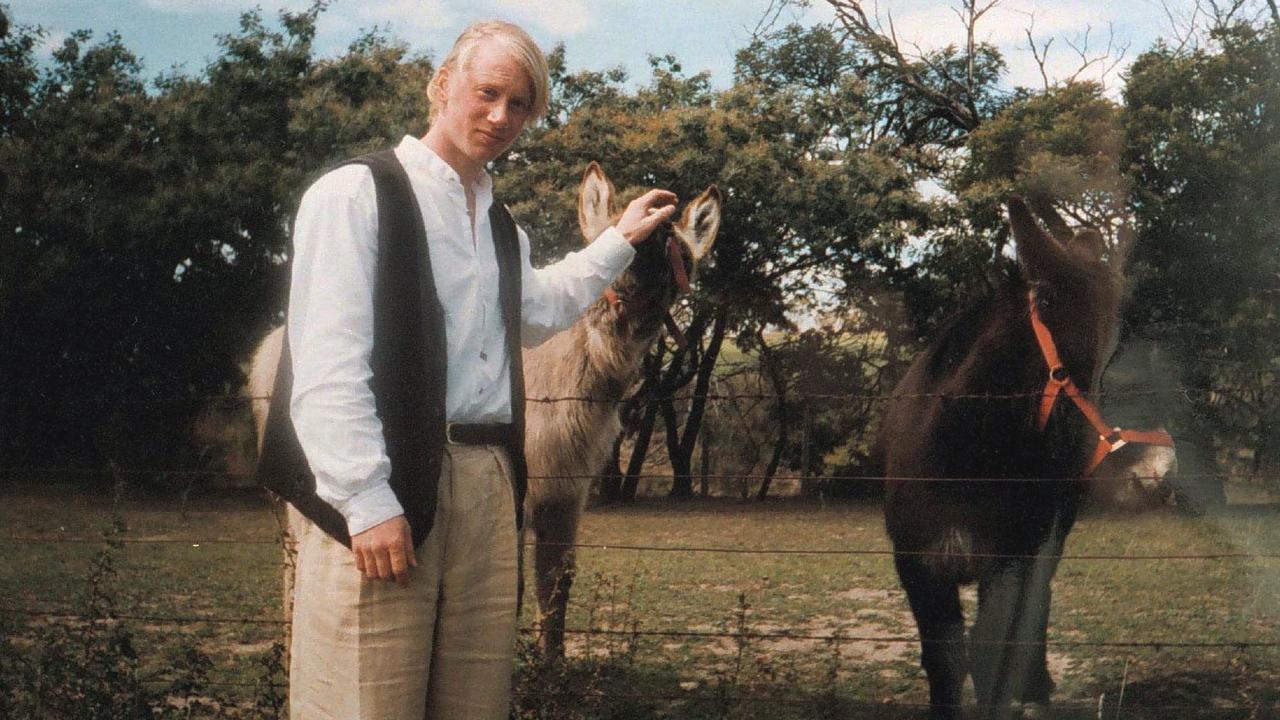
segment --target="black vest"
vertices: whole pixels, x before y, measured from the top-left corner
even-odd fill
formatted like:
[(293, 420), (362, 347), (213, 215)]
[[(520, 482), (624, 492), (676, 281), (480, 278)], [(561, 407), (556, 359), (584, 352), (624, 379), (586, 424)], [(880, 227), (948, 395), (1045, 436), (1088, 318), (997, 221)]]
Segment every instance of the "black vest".
[[(372, 170), (377, 196), (378, 248), (373, 300), (374, 322), (370, 383), (391, 467), (389, 484), (404, 510), (417, 546), (427, 537), (433, 522), (445, 438), (446, 344), (444, 314), (433, 280), (428, 242), (419, 206), (404, 169), (390, 149), (355, 158), (342, 164), (364, 164)], [(288, 413), (293, 377), (286, 329), (257, 467), (258, 482), (276, 493), (331, 536), (349, 547), (351, 542), (344, 516), (317, 496), (314, 481)], [(507, 447), (514, 472), (516, 513), (519, 526), (528, 474), (524, 452), (524, 392), (520, 338), (521, 296), (520, 250), (516, 226), (505, 207), (495, 199), (489, 213), (499, 270), (499, 298), (510, 365), (513, 430)]]

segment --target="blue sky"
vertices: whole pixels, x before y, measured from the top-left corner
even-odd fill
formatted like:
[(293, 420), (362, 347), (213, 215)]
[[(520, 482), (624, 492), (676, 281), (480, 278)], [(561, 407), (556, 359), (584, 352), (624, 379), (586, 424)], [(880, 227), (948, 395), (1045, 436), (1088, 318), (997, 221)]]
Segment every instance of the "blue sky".
[[(734, 51), (743, 45), (771, 3), (767, 0), (336, 0), (319, 22), (317, 43), (320, 55), (338, 55), (362, 29), (381, 26), (416, 50), (440, 57), (466, 22), (485, 17), (504, 17), (525, 26), (545, 48), (564, 41), (572, 69), (601, 69), (621, 65), (635, 78), (647, 77), (647, 55), (673, 53), (689, 72), (710, 70), (714, 84), (723, 87), (731, 81)], [(239, 14), (256, 3), (238, 0), (0, 0), (9, 7), (16, 24), (39, 25), (49, 32), (45, 53), (75, 29), (89, 29), (100, 35), (114, 29), (143, 60), (149, 75), (180, 65), (193, 74), (218, 54), (217, 35), (235, 31)], [(1082, 44), (1086, 34), (1094, 50), (1104, 48), (1112, 32), (1117, 45), (1129, 44), (1125, 58), (1107, 79), (1112, 87), (1119, 87), (1118, 73), (1158, 36), (1170, 34), (1172, 25), (1160, 0), (1001, 0), (979, 27), (979, 36), (1003, 47), (1010, 66), (1009, 84), (1039, 85), (1040, 72), (1026, 46), (1028, 27), (1039, 44), (1053, 38), (1048, 66), (1051, 76), (1060, 76), (1080, 64), (1068, 43)], [(881, 15), (892, 19), (900, 38), (926, 48), (964, 39), (952, 8), (960, 0), (878, 0)], [(813, 0), (812, 9), (791, 11), (786, 16), (809, 22), (829, 19), (834, 15), (825, 0)], [(257, 4), (269, 18), (281, 9), (299, 10), (308, 6), (307, 0), (260, 0)], [(1168, 0), (1176, 16), (1194, 0)]]

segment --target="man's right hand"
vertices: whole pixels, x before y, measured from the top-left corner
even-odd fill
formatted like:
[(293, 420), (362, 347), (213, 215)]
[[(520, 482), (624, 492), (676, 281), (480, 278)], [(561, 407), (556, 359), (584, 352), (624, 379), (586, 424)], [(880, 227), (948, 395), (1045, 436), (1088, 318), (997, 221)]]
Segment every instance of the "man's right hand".
[(630, 244), (637, 245), (647, 239), (658, 226), (672, 217), (676, 208), (677, 196), (668, 190), (654, 189), (631, 202), (617, 222), (616, 227)]
[(417, 566), (410, 526), (404, 515), (399, 515), (352, 536), (352, 548), (355, 558), (355, 565), (365, 578), (371, 580), (394, 580), (402, 587), (407, 586), (409, 578), (409, 568)]

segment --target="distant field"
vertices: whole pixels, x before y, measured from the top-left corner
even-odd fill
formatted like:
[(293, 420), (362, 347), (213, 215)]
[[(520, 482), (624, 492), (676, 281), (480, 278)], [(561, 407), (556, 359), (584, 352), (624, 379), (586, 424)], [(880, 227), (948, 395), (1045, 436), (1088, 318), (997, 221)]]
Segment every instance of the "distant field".
[[(520, 717), (702, 718), (919, 717), (927, 697), (911, 619), (887, 555), (804, 554), (793, 551), (887, 550), (878, 507), (782, 500), (762, 504), (710, 499), (679, 503), (652, 500), (629, 507), (592, 510), (585, 519), (582, 542), (606, 547), (582, 547), (569, 628), (611, 631), (571, 636), (568, 667), (541, 674), (525, 667), (519, 685)], [(1068, 555), (1178, 555), (1185, 559), (1066, 559), (1057, 575), (1050, 642), (1051, 656), (1059, 686), (1055, 701), (1075, 709), (1067, 717), (1095, 718), (1100, 697), (1108, 718), (1272, 717), (1280, 700), (1280, 649), (1232, 645), (1280, 641), (1280, 557), (1280, 537), (1280, 513), (1273, 504), (1233, 505), (1202, 519), (1164, 512), (1138, 516), (1087, 514), (1068, 543)], [(116, 553), (118, 613), (134, 616), (142, 664), (161, 671), (177, 647), (194, 644), (214, 660), (210, 675), (234, 701), (237, 683), (250, 683), (282, 627), (266, 622), (278, 617), (279, 559), (272, 518), (260, 497), (249, 495), (193, 498), (184, 518), (175, 502), (124, 501), (125, 543)], [(94, 537), (112, 521), (111, 502), (60, 489), (11, 489), (0, 497), (0, 608), (75, 614), (91, 563), (102, 543), (69, 541)], [(22, 636), (60, 619), (10, 615)], [(1176, 647), (1181, 643), (1223, 643), (1221, 647)], [(207, 617), (260, 622), (196, 622)]]

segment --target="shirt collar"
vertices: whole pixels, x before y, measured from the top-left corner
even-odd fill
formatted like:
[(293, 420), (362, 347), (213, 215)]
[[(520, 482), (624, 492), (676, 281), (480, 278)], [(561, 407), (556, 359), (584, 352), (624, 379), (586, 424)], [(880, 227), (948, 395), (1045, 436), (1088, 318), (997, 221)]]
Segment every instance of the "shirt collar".
[[(463, 190), (461, 179), (457, 172), (420, 139), (411, 135), (405, 135), (397, 148), (397, 154), (405, 164), (425, 171), (437, 179), (446, 183), (450, 188), (460, 192)], [(486, 172), (482, 171), (473, 189), (478, 198), (492, 196), (492, 177)]]

